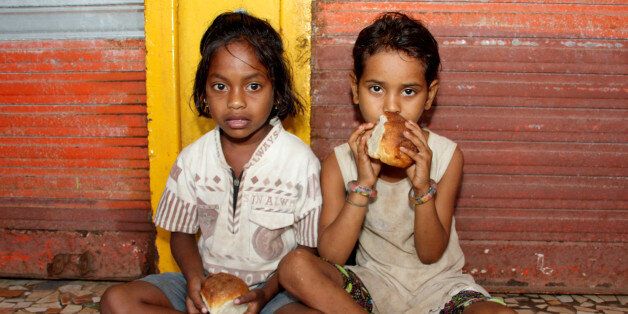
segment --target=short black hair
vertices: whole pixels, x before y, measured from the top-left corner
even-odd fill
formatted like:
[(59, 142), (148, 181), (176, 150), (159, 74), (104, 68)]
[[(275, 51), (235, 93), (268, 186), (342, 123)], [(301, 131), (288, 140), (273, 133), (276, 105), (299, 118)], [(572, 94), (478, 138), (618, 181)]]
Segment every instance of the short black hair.
[(208, 105), (204, 100), (206, 83), (209, 69), (215, 52), (220, 48), (234, 42), (244, 42), (250, 45), (259, 60), (265, 67), (273, 88), (273, 108), (271, 112), (271, 117), (276, 116), (283, 120), (288, 116), (294, 116), (303, 111), (303, 104), (294, 90), (290, 71), (284, 55), (284, 50), (281, 37), (268, 22), (243, 12), (226, 12), (219, 15), (206, 30), (200, 42), (200, 51), (201, 57), (196, 72), (193, 90), (193, 99), (197, 110), (200, 116), (210, 117)]
[(388, 12), (381, 15), (371, 24), (360, 31), (353, 48), (354, 74), (358, 82), (363, 73), (366, 58), (380, 51), (401, 51), (417, 59), (423, 63), (425, 70), (425, 78), (428, 85), (437, 78), (440, 65), (440, 58), (438, 50), (438, 43), (428, 29), (418, 20), (412, 18), (405, 14), (398, 12)]

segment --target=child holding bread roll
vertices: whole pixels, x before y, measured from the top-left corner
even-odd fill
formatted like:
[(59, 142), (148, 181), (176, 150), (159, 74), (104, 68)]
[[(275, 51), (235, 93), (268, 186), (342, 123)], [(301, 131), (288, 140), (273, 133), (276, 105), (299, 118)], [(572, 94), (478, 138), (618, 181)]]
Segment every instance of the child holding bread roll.
[[(200, 116), (213, 119), (216, 127), (182, 150), (172, 168), (154, 218), (156, 226), (171, 232), (170, 247), (181, 272), (156, 274), (128, 283), (110, 287), (103, 295), (101, 309), (103, 313), (206, 313), (211, 309), (215, 313), (271, 313), (296, 301), (280, 290), (275, 272), (281, 258), (297, 247), (314, 253), (317, 242), (317, 228), (321, 205), (320, 184), (320, 163), (307, 144), (283, 129), (281, 120), (302, 111), (302, 105), (295, 93), (279, 35), (267, 22), (245, 13), (220, 14), (206, 30), (200, 45), (201, 59), (197, 67), (193, 95), (196, 108)], [(239, 277), (225, 276), (220, 273), (227, 273)]]
[[(360, 313), (364, 311), (378, 313), (515, 313), (498, 299), (493, 298), (467, 274), (462, 273), (464, 258), (455, 228), (454, 205), (462, 177), (463, 157), (456, 143), (416, 124), (424, 113), (431, 108), (439, 87), (438, 73), (440, 61), (436, 40), (420, 22), (400, 13), (385, 13), (360, 32), (353, 49), (354, 66), (351, 87), (353, 103), (357, 104), (364, 122), (349, 136), (348, 143), (338, 146), (323, 162), (321, 176), (323, 207), (320, 220), (318, 249), (321, 258), (301, 250), (292, 251), (280, 262), (279, 273), (280, 282), (286, 290), (303, 302), (301, 312), (316, 310), (326, 313)], [(343, 266), (357, 244), (356, 266)]]

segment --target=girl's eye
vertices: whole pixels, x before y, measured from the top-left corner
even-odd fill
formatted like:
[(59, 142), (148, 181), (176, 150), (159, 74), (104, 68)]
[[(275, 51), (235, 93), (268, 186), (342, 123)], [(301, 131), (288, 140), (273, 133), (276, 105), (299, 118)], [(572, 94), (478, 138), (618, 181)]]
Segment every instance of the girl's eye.
[(383, 90), (381, 86), (377, 85), (372, 85), (374, 86), (369, 87), (369, 90), (372, 92), (377, 93), (381, 93)]
[(212, 86), (214, 90), (221, 91), (227, 90), (225, 89), (227, 88), (225, 84), (219, 83), (217, 83)]
[(404, 89), (402, 92), (403, 95), (406, 96), (411, 96), (417, 94), (415, 93), (417, 92), (412, 89)]
[(261, 88), (261, 84), (257, 83), (252, 83), (248, 85), (248, 89), (252, 91), (256, 91), (260, 89)]

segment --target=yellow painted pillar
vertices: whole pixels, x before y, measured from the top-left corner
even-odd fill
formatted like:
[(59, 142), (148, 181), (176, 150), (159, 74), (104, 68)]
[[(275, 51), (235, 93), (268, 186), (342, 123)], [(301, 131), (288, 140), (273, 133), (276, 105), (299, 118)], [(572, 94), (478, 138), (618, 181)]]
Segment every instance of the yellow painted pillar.
[[(178, 41), (176, 34), (177, 15), (176, 14), (177, 0), (145, 0), (145, 7), (146, 82), (148, 122), (149, 168), (150, 182), (151, 206), (154, 213), (167, 179), (169, 170), (181, 148), (181, 123), (179, 105), (179, 81), (177, 45)], [(168, 245), (169, 241), (169, 233), (162, 230), (157, 230), (156, 244), (158, 253), (158, 269), (173, 269), (173, 264)]]
[(280, 9), (281, 13), (280, 18), (280, 33), (284, 41), (287, 57), (293, 70), (293, 74), (295, 89), (302, 98), (306, 109), (304, 113), (295, 119), (285, 123), (287, 129), (299, 137), (305, 142), (310, 144), (310, 134), (311, 130), (310, 123), (311, 112), (310, 91), (311, 65), (311, 6), (312, 4), (310, 0), (282, 0)]
[[(147, 61), (147, 102), (149, 117), (149, 146), (150, 158), (151, 202), (154, 213), (164, 187), (169, 170), (181, 148), (191, 143), (214, 126), (211, 120), (198, 117), (191, 96), (196, 67), (200, 59), (199, 42), (204, 32), (213, 19), (222, 12), (243, 9), (250, 14), (265, 19), (279, 31), (283, 38), (288, 59), (293, 70), (296, 91), (302, 98), (306, 107), (306, 113), (296, 118), (285, 122), (286, 128), (308, 143), (310, 142), (310, 106), (311, 0), (278, 0), (256, 1), (218, 0), (214, 1), (198, 0), (145, 0)], [(169, 251), (169, 233), (158, 229), (156, 244), (159, 256), (158, 268), (161, 272), (178, 270)]]

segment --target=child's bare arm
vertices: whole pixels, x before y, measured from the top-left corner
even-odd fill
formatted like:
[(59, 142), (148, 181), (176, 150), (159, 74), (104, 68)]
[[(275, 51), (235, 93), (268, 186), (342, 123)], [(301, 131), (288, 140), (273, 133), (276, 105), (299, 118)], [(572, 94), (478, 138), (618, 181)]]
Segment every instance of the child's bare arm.
[(457, 148), (445, 173), (439, 182), (437, 188), (437, 193), (433, 201), (415, 207), (415, 244), (419, 258), (425, 263), (432, 263), (438, 261), (446, 249), (448, 244), (454, 210), (454, 205), (461, 179), (462, 173), (462, 154)]
[[(321, 173), (321, 184), (323, 201), (322, 210), (319, 222), (319, 239), (318, 250), (321, 256), (335, 263), (343, 265), (351, 254), (359, 237), (366, 214), (369, 201), (368, 197), (357, 193), (349, 193), (345, 198), (345, 189), (343, 177), (335, 154), (331, 154), (323, 161)], [(375, 126), (371, 123), (366, 123), (359, 126), (351, 135), (348, 142), (357, 164), (358, 184), (370, 187), (375, 186), (381, 166), (380, 161), (373, 161), (367, 154), (367, 141), (371, 134), (371, 129)]]
[[(415, 212), (414, 229), (414, 242), (418, 257), (424, 263), (433, 263), (439, 260), (446, 249), (448, 244), (452, 219), (454, 210), (454, 205), (462, 175), (463, 160), (461, 151), (456, 148), (446, 171), (437, 186), (437, 192), (434, 198), (426, 203), (412, 206)], [(416, 123), (408, 122), (407, 126), (411, 132), (407, 136), (417, 147), (420, 152), (416, 153), (405, 151), (416, 163), (406, 171), (412, 183), (415, 195), (420, 195), (426, 192), (429, 187), (430, 169), (432, 153), (428, 146), (425, 134)]]
[[(350, 255), (358, 239), (366, 213), (366, 207), (362, 208), (350, 205), (345, 203), (345, 190), (343, 181), (336, 157), (332, 154), (323, 161), (321, 173), (321, 182), (323, 202), (321, 214), (319, 222), (319, 238), (318, 249), (320, 256), (326, 258), (335, 263), (343, 265)], [(367, 204), (368, 198), (352, 192), (349, 196), (351, 202), (358, 204)]]
[(204, 277), (204, 272), (201, 257), (197, 245), (196, 236), (193, 234), (178, 232), (172, 232), (171, 235), (170, 243), (173, 256), (182, 272), (186, 277), (191, 276), (199, 276)]
[(188, 312), (191, 313), (199, 312), (203, 309), (204, 305), (200, 296), (201, 285), (205, 277), (201, 258), (198, 249), (195, 235), (178, 232), (172, 232), (171, 235), (170, 243), (172, 254), (174, 258), (186, 279), (188, 287), (188, 297), (193, 303), (197, 311), (193, 309), (188, 308)]

